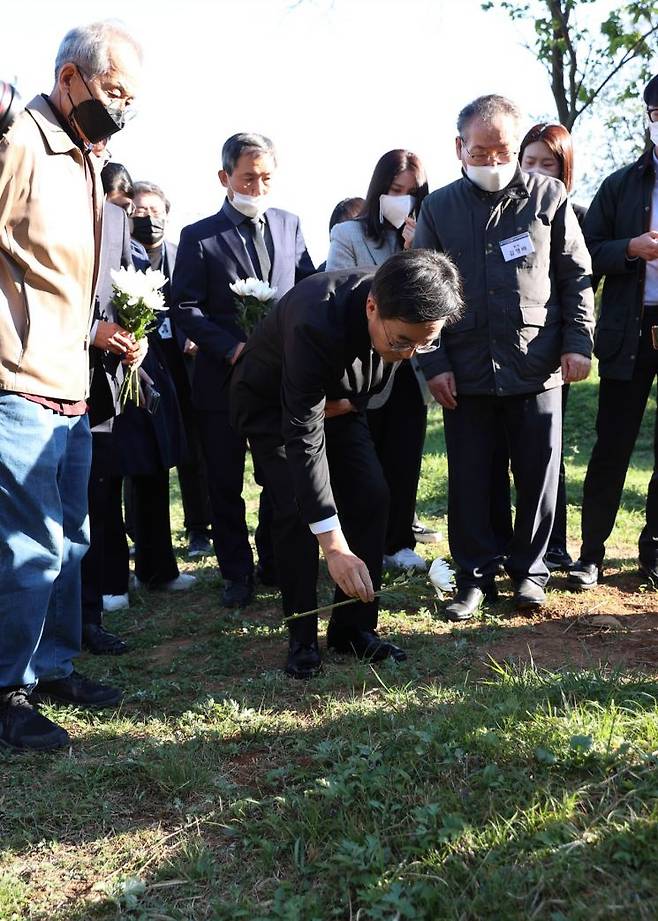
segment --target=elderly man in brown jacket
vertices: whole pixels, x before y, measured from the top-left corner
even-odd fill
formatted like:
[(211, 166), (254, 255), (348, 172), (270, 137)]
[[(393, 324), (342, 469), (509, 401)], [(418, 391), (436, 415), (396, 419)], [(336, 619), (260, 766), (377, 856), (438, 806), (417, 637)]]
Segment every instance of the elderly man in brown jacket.
[[(33, 708), (32, 701), (45, 700), (104, 707), (118, 702), (121, 693), (77, 675), (71, 662), (80, 649), (80, 561), (88, 545), (86, 496), (91, 444), (86, 412), (89, 336), (101, 238), (103, 192), (99, 176), (100, 163), (91, 153), (91, 145), (121, 129), (134, 96), (141, 65), (141, 51), (131, 36), (119, 25), (107, 22), (73, 29), (64, 37), (57, 56), (54, 87), (50, 95), (37, 96), (16, 119), (0, 142), (0, 637), (0, 744), (16, 749), (44, 750), (68, 745), (68, 734)], [(112, 330), (105, 330), (108, 340), (99, 346), (113, 349)], [(126, 357), (136, 358), (136, 347)]]

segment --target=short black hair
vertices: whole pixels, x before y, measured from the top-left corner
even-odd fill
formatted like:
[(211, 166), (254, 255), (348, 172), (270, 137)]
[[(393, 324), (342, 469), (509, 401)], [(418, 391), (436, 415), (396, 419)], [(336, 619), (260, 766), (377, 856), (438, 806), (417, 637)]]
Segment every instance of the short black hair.
[(430, 249), (404, 250), (391, 256), (377, 270), (373, 279), (370, 292), (383, 319), (398, 319), (408, 323), (424, 323), (445, 320), (450, 324), (460, 318), (464, 308), (461, 281), (457, 268), (447, 256)]
[(644, 90), (643, 97), (645, 104), (649, 107), (654, 107), (658, 106), (658, 74), (649, 81)]
[(113, 162), (108, 162), (103, 168), (101, 172), (101, 178), (105, 194), (108, 195), (118, 192), (122, 193), (132, 199), (134, 195), (134, 185), (129, 173), (125, 166), (119, 163)]

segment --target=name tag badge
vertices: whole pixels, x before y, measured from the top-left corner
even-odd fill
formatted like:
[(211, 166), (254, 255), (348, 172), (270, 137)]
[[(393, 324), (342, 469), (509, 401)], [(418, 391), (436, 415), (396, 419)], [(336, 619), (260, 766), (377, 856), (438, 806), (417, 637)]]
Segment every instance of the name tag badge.
[(161, 323), (158, 329), (158, 334), (160, 338), (165, 339), (169, 339), (173, 338), (171, 323), (169, 318), (165, 318)]
[(526, 255), (534, 253), (535, 249), (529, 234), (527, 232), (507, 239), (500, 242), (501, 252), (506, 263)]

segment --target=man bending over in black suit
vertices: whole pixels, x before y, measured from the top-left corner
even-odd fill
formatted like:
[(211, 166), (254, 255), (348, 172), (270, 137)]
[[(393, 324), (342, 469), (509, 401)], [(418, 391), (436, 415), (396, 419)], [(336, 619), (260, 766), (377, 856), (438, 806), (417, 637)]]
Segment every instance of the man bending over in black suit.
[[(458, 318), (463, 307), (458, 273), (448, 258), (423, 249), (396, 254), (377, 270), (352, 269), (308, 277), (287, 294), (253, 332), (236, 364), (231, 393), (231, 412), (233, 427), (249, 439), (255, 463), (259, 464), (273, 507), (272, 535), (285, 616), (315, 609), (319, 542), (336, 586), (335, 603), (352, 596), (360, 601), (333, 611), (327, 634), (327, 646), (372, 661), (407, 658), (402, 649), (380, 639), (376, 632), (378, 610), (374, 592), (379, 589), (388, 510), (388, 489), (370, 435), (365, 412), (369, 398), (383, 389), (401, 360), (436, 349), (442, 326)], [(312, 678), (321, 667), (317, 639), (317, 617), (309, 616), (289, 621), (290, 643), (285, 673), (298, 678)]]

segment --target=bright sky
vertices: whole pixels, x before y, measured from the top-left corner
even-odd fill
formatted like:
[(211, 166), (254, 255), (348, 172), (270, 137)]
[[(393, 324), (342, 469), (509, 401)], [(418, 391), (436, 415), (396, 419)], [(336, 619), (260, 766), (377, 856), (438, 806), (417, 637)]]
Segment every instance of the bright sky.
[(127, 166), (134, 180), (149, 179), (163, 186), (173, 205), (169, 235), (174, 241), (181, 226), (217, 211), (224, 198), (216, 175), (223, 141), (238, 130), (256, 130), (271, 137), (278, 148), (279, 166), (272, 203), (299, 214), (310, 252), (317, 264), (327, 256), (329, 215), (340, 198), (364, 194), (377, 158), (391, 148), (406, 147), (419, 155), (427, 168), (431, 190), (451, 181), (460, 173), (454, 150), (455, 115), (464, 104), (482, 93), (497, 92), (515, 99), (528, 115), (527, 125), (556, 114), (545, 71), (521, 45), (521, 31), (503, 12), (484, 13), (476, 0), (253, 0), (47, 0), (19, 0), (3, 10), (1, 78), (17, 81), (24, 100), (52, 88), (54, 59), (59, 42), (70, 27), (110, 16), (122, 19), (141, 41), (145, 51), (144, 84), (138, 100), (139, 116), (109, 144), (114, 158)]

